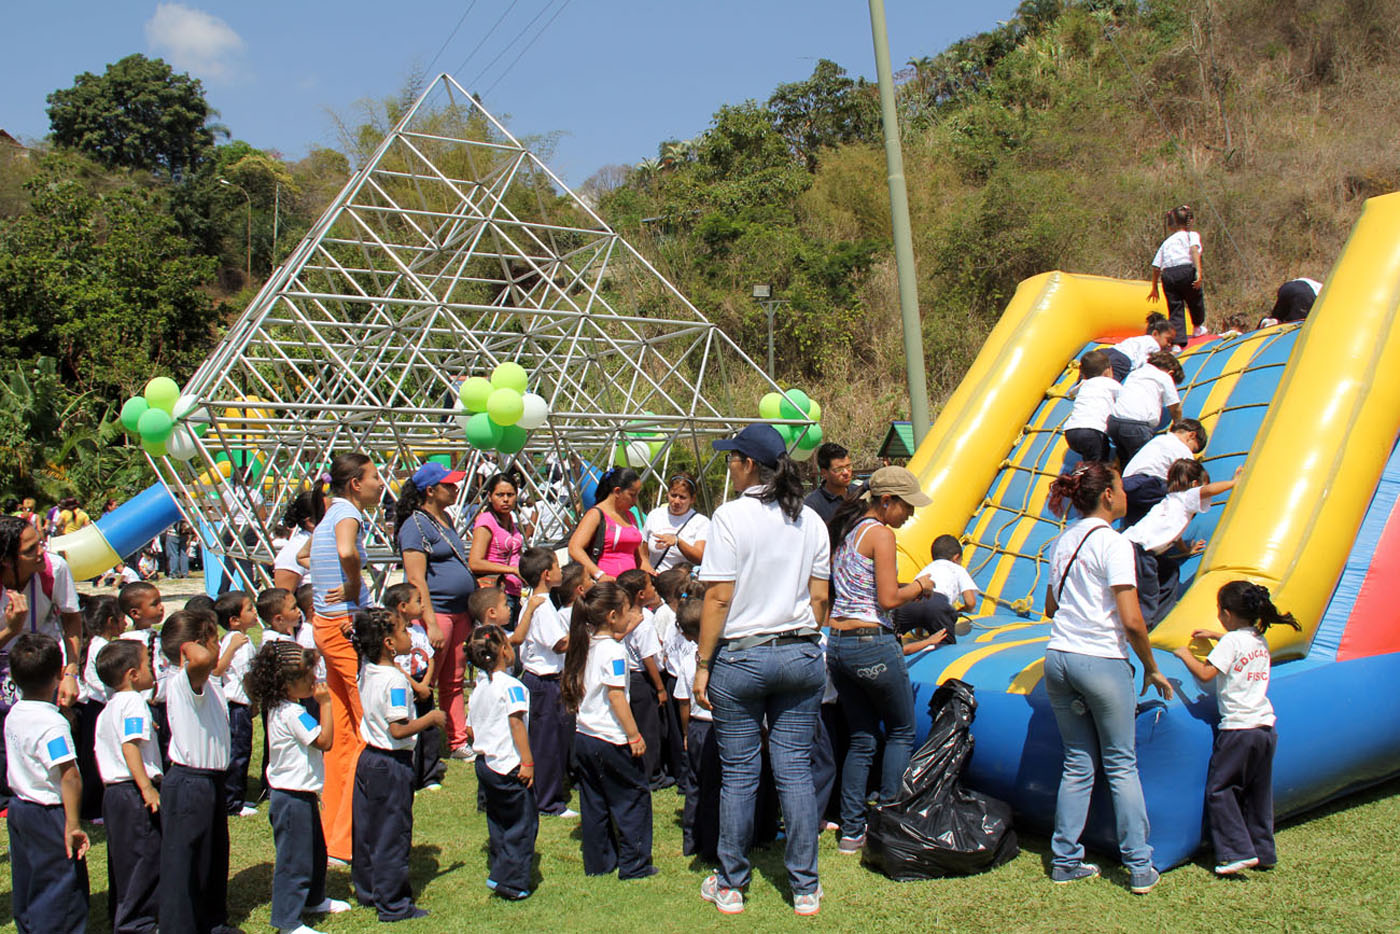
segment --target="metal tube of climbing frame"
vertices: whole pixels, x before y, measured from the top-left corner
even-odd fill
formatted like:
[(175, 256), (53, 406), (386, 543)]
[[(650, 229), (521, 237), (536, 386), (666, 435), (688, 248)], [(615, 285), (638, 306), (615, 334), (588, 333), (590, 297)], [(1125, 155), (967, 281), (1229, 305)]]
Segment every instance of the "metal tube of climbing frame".
[(907, 383), (910, 400), (910, 420), (916, 446), (921, 443), (930, 426), (930, 418), (910, 220), (888, 44), (883, 0), (870, 0), (869, 4), (883, 125), (902, 321)]

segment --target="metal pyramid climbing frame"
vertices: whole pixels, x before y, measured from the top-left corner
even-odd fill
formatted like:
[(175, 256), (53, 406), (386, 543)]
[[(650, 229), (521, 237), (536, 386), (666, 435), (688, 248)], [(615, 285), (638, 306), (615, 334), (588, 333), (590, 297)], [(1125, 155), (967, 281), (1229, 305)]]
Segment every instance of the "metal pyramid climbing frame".
[[(703, 478), (725, 482), (708, 443), (755, 421), (758, 396), (779, 388), (722, 332), (451, 77), (443, 74), (412, 104), (289, 257), (274, 273), (186, 387), (211, 423), (191, 461), (152, 461), (209, 549), (253, 562), (271, 561), (271, 527), (308, 480), (321, 474), (334, 454), (356, 450), (371, 454), (392, 485), (432, 455), (474, 472), (485, 455), (469, 448), (454, 414), (457, 385), (469, 375), (487, 375), (501, 361), (516, 361), (530, 373), (530, 389), (550, 402), (551, 418), (514, 458), (533, 497), (539, 497), (564, 468), (576, 482), (583, 465), (607, 466), (625, 432), (649, 431), (663, 446), (643, 472), (648, 477), (684, 464)], [(387, 515), (370, 532), (371, 572), (394, 561)], [(238, 526), (234, 503), (264, 502), (267, 516)], [(702, 485), (701, 502), (712, 508), (718, 491)], [(247, 586), (261, 586), (263, 572), (245, 569)], [(565, 505), (571, 522), (580, 504), (576, 495)]]

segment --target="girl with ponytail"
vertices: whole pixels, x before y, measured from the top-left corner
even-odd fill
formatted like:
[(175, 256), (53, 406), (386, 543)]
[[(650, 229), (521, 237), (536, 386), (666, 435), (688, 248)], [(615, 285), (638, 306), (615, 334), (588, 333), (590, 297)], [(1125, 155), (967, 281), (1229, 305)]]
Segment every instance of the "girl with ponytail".
[(1203, 662), (1184, 646), (1174, 652), (1200, 682), (1216, 681), (1220, 722), (1209, 766), (1206, 789), (1206, 807), (1217, 875), (1233, 875), (1249, 868), (1269, 869), (1278, 861), (1273, 836), (1272, 764), (1277, 742), (1274, 711), (1267, 695), (1272, 660), (1264, 634), (1271, 625), (1284, 625), (1300, 631), (1301, 627), (1291, 613), (1281, 613), (1274, 605), (1267, 587), (1238, 579), (1222, 586), (1217, 595), (1218, 620), (1227, 632), (1196, 630), (1193, 639), (1218, 640)]

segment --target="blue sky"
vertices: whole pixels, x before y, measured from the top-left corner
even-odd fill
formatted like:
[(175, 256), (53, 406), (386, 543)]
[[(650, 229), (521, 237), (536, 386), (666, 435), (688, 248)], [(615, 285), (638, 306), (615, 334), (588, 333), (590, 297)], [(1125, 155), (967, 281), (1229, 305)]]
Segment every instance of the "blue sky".
[[(279, 0), (153, 2), (125, 0), (20, 0), (8, 6), (5, 79), (0, 85), (0, 126), (21, 139), (41, 138), (48, 131), (45, 96), (84, 71), (101, 72), (108, 63), (133, 52), (157, 55), (204, 81), (208, 98), (235, 137), (295, 158), (317, 145), (337, 144), (331, 112), (354, 118), (356, 101), (394, 94), (416, 66), (453, 73), (518, 135), (560, 133), (552, 165), (565, 181), (576, 186), (605, 163), (634, 163), (655, 153), (657, 142), (700, 134), (719, 105), (767, 97), (776, 84), (808, 77), (818, 58), (831, 58), (854, 75), (875, 76), (867, 4), (858, 0), (711, 0), (702, 4), (664, 0), (419, 0), (409, 4), (340, 0), (334, 4)], [(1004, 0), (974, 3), (886, 0), (892, 59), (897, 69), (911, 57), (934, 54), (959, 38), (987, 29), (1011, 14), (1017, 4)]]

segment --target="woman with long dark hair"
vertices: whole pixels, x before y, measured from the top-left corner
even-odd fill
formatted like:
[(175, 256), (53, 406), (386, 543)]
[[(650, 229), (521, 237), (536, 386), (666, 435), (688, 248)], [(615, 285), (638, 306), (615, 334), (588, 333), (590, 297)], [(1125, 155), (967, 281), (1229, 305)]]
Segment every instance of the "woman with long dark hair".
[(519, 560), (523, 549), (524, 535), (517, 526), (514, 514), (518, 493), (515, 481), (505, 474), (498, 473), (488, 479), (482, 489), (484, 503), (474, 519), (469, 562), (470, 569), (482, 586), (498, 586), (506, 592), (513, 622), (518, 616), (522, 586), (518, 571)]
[(641, 481), (639, 474), (630, 468), (613, 467), (600, 478), (595, 493), (595, 506), (584, 514), (568, 543), (568, 551), (572, 560), (581, 564), (595, 581), (615, 580), (618, 574), (630, 569), (639, 568), (649, 573), (653, 571), (643, 533), (632, 513), (640, 495)]
[(463, 471), (451, 471), (431, 461), (422, 465), (402, 487), (396, 506), (395, 538), (403, 559), (406, 581), (416, 587), (421, 597), (422, 619), (437, 662), (438, 704), (447, 717), (446, 732), (453, 757), (463, 758), (469, 754), (462, 686), (466, 664), (464, 646), (473, 627), (467, 603), (477, 584), (469, 565), (469, 549), (458, 534), (446, 510), (456, 502), (459, 483), (466, 477)]
[(810, 760), (825, 677), (820, 632), (828, 611), (829, 545), (826, 525), (815, 511), (803, 503), (804, 485), (779, 433), (769, 425), (755, 423), (731, 439), (711, 442), (716, 450), (727, 451), (729, 476), (740, 496), (714, 510), (700, 578), (707, 582), (697, 650), (693, 701), (712, 711), (723, 771), (718, 852), (719, 870), (703, 882), (700, 895), (724, 913), (740, 913), (751, 870), (747, 851), (753, 838), (764, 724), (787, 836), (785, 861), (797, 914), (810, 916), (819, 910), (821, 893), (817, 873), (818, 814)]
[(1109, 524), (1125, 515), (1127, 503), (1118, 470), (1102, 463), (1085, 460), (1050, 483), (1049, 508), (1061, 516), (1071, 504), (1082, 517), (1066, 527), (1051, 549), (1045, 612), (1051, 617), (1051, 633), (1045, 655), (1045, 686), (1063, 743), (1064, 761), (1056, 805), (1050, 877), (1059, 884), (1097, 876), (1100, 868), (1083, 860), (1082, 837), (1097, 771), (1102, 769), (1109, 783), (1123, 865), (1129, 870), (1131, 891), (1145, 895), (1160, 878), (1152, 863), (1147, 812), (1136, 764), (1135, 733), (1137, 696), (1128, 653), (1130, 645), (1143, 667), (1143, 693), (1151, 686), (1169, 701), (1174, 690), (1157, 666), (1137, 598), (1133, 545)]
[(288, 507), (284, 515), (284, 525), (292, 531), (286, 543), (278, 552), (273, 562), (273, 586), (294, 593), (303, 582), (309, 571), (308, 566), (301, 563), (301, 553), (308, 544), (316, 527), (325, 512), (325, 503), (320, 487), (321, 483), (317, 479), (312, 487), (298, 494)]

